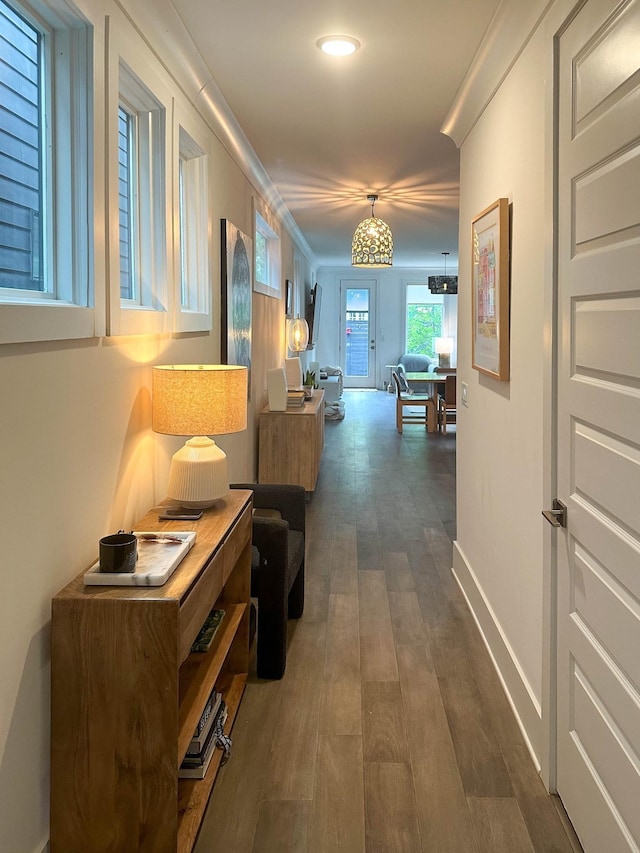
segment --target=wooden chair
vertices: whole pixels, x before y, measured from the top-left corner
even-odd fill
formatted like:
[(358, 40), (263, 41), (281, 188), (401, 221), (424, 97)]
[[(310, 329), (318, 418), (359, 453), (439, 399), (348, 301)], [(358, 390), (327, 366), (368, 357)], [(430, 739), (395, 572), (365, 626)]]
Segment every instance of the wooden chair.
[[(412, 394), (407, 390), (402, 389), (397, 371), (392, 371), (392, 378), (396, 392), (396, 424), (398, 432), (402, 434), (404, 424), (424, 424), (428, 432), (436, 432), (436, 407), (432, 396), (424, 394)], [(423, 410), (419, 412), (404, 411), (410, 408), (418, 408)]]
[(438, 393), (438, 430), (446, 434), (446, 427), (448, 422), (456, 422), (456, 375), (448, 375), (445, 380), (444, 387), (444, 393)]

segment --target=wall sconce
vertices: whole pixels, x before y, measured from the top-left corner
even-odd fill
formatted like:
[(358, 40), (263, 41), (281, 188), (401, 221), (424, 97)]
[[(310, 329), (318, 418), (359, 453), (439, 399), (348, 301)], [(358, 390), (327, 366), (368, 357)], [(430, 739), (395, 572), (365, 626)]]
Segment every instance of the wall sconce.
[(233, 365), (164, 365), (153, 367), (152, 412), (152, 427), (155, 432), (169, 435), (194, 436), (172, 457), (167, 496), (187, 508), (203, 508), (211, 506), (229, 492), (229, 484), (226, 455), (209, 436), (239, 432), (247, 428), (248, 367)]
[(445, 369), (450, 368), (450, 357), (453, 351), (454, 343), (453, 338), (447, 337), (440, 337), (435, 339), (435, 351), (439, 358), (439, 369)]
[(302, 352), (306, 350), (309, 342), (309, 329), (307, 321), (299, 317), (288, 322), (287, 339), (288, 349), (293, 352)]

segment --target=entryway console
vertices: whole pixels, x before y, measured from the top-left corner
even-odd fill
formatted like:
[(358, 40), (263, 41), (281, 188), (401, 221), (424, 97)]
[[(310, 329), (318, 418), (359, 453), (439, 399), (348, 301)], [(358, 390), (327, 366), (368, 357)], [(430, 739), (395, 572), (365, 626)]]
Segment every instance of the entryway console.
[[(193, 848), (223, 754), (217, 748), (204, 779), (178, 779), (178, 771), (214, 686), (221, 693), (229, 711), (225, 731), (231, 730), (245, 686), (248, 669), (252, 491), (235, 489), (215, 507), (207, 510), (198, 522), (159, 521), (157, 511), (148, 513), (134, 528), (143, 531), (197, 531), (194, 545), (163, 586), (85, 586), (82, 573), (53, 598), (51, 638), (51, 853), (94, 853), (108, 851), (150, 850), (188, 852)], [(191, 646), (213, 606), (226, 612), (208, 652), (191, 654)]]

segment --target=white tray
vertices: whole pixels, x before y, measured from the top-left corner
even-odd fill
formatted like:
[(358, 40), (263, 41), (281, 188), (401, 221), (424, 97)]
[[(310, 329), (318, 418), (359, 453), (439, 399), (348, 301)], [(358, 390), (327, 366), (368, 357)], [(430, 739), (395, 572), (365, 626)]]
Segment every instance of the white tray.
[[(148, 586), (159, 586), (165, 583), (196, 541), (196, 532), (177, 532), (171, 530), (165, 534), (184, 540), (181, 544), (165, 544), (138, 538), (137, 548), (138, 558), (134, 572), (120, 573), (101, 573), (99, 560), (84, 574), (84, 585)], [(163, 531), (132, 531), (139, 537), (146, 535), (162, 535)]]

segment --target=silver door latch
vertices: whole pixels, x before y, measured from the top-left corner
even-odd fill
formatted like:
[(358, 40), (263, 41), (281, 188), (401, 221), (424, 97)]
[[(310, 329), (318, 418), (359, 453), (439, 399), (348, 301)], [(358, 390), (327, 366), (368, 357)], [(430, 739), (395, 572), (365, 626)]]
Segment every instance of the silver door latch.
[(552, 510), (543, 510), (542, 514), (547, 521), (553, 526), (566, 528), (567, 524), (567, 507), (563, 502), (558, 499), (553, 499)]

